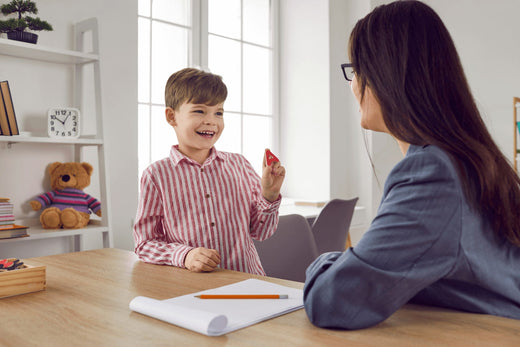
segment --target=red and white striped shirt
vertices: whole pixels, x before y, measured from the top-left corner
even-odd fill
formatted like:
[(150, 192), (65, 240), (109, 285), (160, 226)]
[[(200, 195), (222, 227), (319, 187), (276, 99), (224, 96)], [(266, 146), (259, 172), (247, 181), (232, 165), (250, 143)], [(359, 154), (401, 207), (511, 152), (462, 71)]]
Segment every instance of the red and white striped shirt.
[(213, 147), (209, 156), (202, 165), (180, 153), (177, 146), (173, 146), (169, 157), (151, 164), (143, 173), (141, 180), (141, 192), (134, 229), (135, 252), (141, 260), (156, 264), (165, 264), (182, 267), (187, 253), (194, 248), (203, 247), (217, 250), (221, 258), (220, 268), (265, 275), (264, 271), (252, 239), (265, 240), (275, 232), (278, 221), (278, 210), (281, 201), (281, 197), (272, 203), (264, 199), (261, 193), (260, 178), (246, 159), (240, 154), (220, 152)]

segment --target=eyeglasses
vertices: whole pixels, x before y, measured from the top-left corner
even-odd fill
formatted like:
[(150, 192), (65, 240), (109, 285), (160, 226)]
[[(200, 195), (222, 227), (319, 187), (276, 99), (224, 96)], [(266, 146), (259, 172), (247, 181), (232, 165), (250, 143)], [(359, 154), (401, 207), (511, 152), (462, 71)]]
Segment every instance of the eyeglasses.
[(354, 69), (353, 68), (353, 64), (351, 63), (344, 63), (346, 64), (341, 64), (341, 66), (344, 76), (347, 81), (352, 81), (354, 77), (355, 73)]

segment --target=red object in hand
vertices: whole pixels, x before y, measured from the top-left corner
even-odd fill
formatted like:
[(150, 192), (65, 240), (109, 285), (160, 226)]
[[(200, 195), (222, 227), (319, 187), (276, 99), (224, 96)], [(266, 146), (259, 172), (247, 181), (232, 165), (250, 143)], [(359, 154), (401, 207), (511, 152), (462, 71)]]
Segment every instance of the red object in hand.
[(273, 163), (276, 162), (280, 162), (280, 161), (268, 148), (266, 151), (266, 158), (267, 166), (269, 166)]

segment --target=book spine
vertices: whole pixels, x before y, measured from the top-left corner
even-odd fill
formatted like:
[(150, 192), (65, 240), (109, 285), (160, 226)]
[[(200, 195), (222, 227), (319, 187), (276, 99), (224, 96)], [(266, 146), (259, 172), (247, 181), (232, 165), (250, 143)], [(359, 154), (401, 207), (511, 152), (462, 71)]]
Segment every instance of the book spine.
[(19, 135), (18, 126), (14, 109), (12, 98), (8, 81), (2, 81), (0, 84), (3, 96), (5, 107), (6, 112), (11, 135)]
[(4, 135), (11, 135), (9, 130), (9, 126), (8, 121), (3, 94), (0, 88), (0, 126), (1, 134)]

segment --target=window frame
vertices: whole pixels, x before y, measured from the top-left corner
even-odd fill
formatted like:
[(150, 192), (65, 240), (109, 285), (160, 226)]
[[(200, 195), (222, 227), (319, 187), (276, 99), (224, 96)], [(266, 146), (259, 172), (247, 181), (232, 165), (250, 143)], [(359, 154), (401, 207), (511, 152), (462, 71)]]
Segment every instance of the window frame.
[[(279, 26), (279, 0), (269, 0), (270, 4), (270, 46), (264, 46), (246, 41), (242, 38), (233, 40), (240, 42), (241, 52), (241, 69), (240, 73), (241, 79), (241, 103), (239, 113), (233, 110), (232, 113), (240, 115), (240, 146), (239, 153), (244, 153), (244, 115), (267, 117), (272, 118), (272, 143), (271, 150), (279, 152), (280, 119), (279, 114), (279, 42), (278, 38)], [(210, 71), (208, 66), (209, 54), (208, 37), (209, 39), (208, 20), (209, 0), (188, 0), (190, 4), (189, 23), (185, 25), (163, 21), (154, 17), (152, 12), (153, 0), (149, 0), (150, 11), (149, 16), (144, 16), (138, 13), (137, 19), (144, 18), (149, 20), (148, 57), (149, 63), (148, 70), (148, 100), (144, 102), (137, 99), (137, 108), (147, 107), (150, 116), (148, 127), (148, 145), (147, 164), (139, 165), (139, 177), (143, 169), (153, 162), (152, 143), (152, 108), (165, 105), (152, 102), (152, 42), (153, 34), (152, 21), (160, 21), (167, 24), (184, 28), (188, 30), (188, 66), (200, 68), (206, 71)], [(243, 44), (249, 44), (259, 47), (271, 49), (271, 114), (257, 114), (244, 111), (243, 98), (244, 91)], [(241, 15), (241, 27), (243, 27), (243, 15)], [(243, 12), (243, 6), (244, 0), (240, 0)]]

